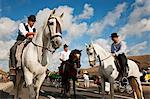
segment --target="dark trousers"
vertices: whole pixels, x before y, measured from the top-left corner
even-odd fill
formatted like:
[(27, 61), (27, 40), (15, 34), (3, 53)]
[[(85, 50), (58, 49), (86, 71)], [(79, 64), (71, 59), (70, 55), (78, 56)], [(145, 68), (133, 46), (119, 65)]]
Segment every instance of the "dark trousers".
[(21, 44), (23, 41), (20, 41), (20, 40), (16, 42), (15, 43), (11, 48), (10, 51), (9, 64), (9, 68), (16, 68), (16, 64), (17, 62), (15, 54), (16, 55), (17, 46)]
[(125, 55), (126, 54), (120, 54), (117, 56), (117, 60), (118, 60), (121, 67), (121, 69), (123, 76), (126, 75), (128, 68), (127, 59)]

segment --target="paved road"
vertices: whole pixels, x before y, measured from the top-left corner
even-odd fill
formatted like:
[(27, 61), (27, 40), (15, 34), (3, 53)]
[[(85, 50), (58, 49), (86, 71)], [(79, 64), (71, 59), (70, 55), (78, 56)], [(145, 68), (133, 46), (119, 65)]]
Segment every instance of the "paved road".
[[(98, 89), (96, 88), (91, 88), (87, 89), (81, 88), (77, 88), (77, 99), (101, 99), (102, 97), (102, 95), (98, 93)], [(46, 92), (42, 93), (41, 92), (40, 99), (49, 99), (46, 97), (51, 96), (52, 96), (56, 98), (57, 99), (62, 99), (59, 87), (58, 89), (53, 87), (49, 87), (45, 84), (46, 85), (42, 86), (42, 89)], [(133, 99), (133, 95), (131, 93), (131, 95), (124, 93), (119, 93), (115, 92), (115, 99)], [(143, 86), (144, 90), (144, 95), (145, 99), (150, 99), (150, 86)], [(110, 95), (106, 95), (106, 99), (110, 99)], [(72, 92), (71, 92), (72, 94), (74, 93)], [(73, 94), (72, 97), (73, 99)]]
[[(41, 89), (44, 90), (40, 92), (40, 96), (39, 99), (54, 99), (51, 97), (55, 97), (57, 99), (62, 99), (62, 96), (60, 92), (60, 88), (50, 87), (49, 84), (45, 83), (44, 83)], [(77, 88), (77, 99), (101, 99), (102, 97), (102, 95), (98, 93), (98, 89), (96, 88), (91, 88), (87, 89), (81, 88)], [(129, 95), (124, 93), (115, 93), (115, 99), (133, 99), (132, 96), (133, 95)], [(142, 87), (144, 88), (144, 93), (145, 99), (150, 99), (150, 86), (146, 86)], [(14, 96), (7, 94), (9, 93), (4, 93), (6, 94), (0, 94), (0, 99), (13, 99), (12, 97)], [(27, 93), (26, 93), (27, 91), (27, 89), (25, 89), (26, 92), (22, 93), (24, 94), (24, 99), (27, 99)], [(110, 99), (110, 95), (106, 95), (106, 99)], [(73, 98), (73, 95), (72, 95), (70, 99)], [(73, 93), (72, 91), (71, 93)]]

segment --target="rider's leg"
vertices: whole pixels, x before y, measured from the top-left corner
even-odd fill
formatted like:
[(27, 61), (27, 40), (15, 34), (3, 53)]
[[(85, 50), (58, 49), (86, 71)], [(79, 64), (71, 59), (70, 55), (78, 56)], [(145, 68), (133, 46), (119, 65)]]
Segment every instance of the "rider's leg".
[(119, 54), (118, 57), (118, 59), (123, 71), (123, 76), (127, 76), (127, 67), (128, 69), (127, 59), (125, 55), (126, 54)]
[(9, 70), (10, 68), (9, 73), (10, 77), (10, 81), (13, 81), (15, 85), (16, 75), (16, 67), (15, 69), (16, 64), (16, 60), (15, 56), (17, 45), (18, 45), (17, 42), (11, 47), (10, 51), (9, 64)]
[(17, 42), (11, 47), (10, 52), (10, 65), (9, 65), (11, 70), (11, 68), (15, 68), (16, 66), (16, 59), (15, 55), (18, 43), (17, 45)]
[(15, 42), (15, 44), (11, 47), (10, 52), (9, 62), (10, 76), (10, 80), (14, 82), (15, 84), (16, 76), (16, 61), (17, 63), (15, 55), (16, 54), (17, 44), (18, 46), (21, 42), (22, 41), (19, 41)]

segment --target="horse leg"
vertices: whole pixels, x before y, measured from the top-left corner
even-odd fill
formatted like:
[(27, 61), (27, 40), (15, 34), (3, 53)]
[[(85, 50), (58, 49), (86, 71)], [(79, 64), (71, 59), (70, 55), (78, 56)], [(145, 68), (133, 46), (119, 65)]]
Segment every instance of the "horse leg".
[(23, 79), (22, 75), (24, 74), (20, 74), (23, 72), (19, 72), (22, 70), (18, 70), (16, 77), (16, 79), (15, 83), (16, 81), (15, 86), (15, 90), (16, 94), (15, 92), (16, 96), (15, 94), (15, 99), (21, 98), (20, 97), (22, 90)]
[(74, 95), (74, 99), (76, 99), (76, 94), (75, 83), (75, 79), (73, 79), (73, 85)]
[(103, 99), (105, 98), (105, 81), (103, 77), (101, 75), (101, 79), (102, 91)]
[(110, 89), (111, 99), (114, 99), (114, 81), (112, 77), (109, 79), (110, 85)]
[(68, 78), (66, 85), (66, 92), (68, 97), (70, 97), (71, 93), (70, 95), (71, 84), (69, 79)]
[(24, 75), (26, 84), (29, 91), (29, 99), (35, 99), (36, 94), (35, 93), (33, 81), (33, 74), (26, 68), (24, 68)]
[(142, 87), (141, 83), (140, 78), (138, 79), (137, 77), (136, 79), (139, 86), (140, 91), (141, 93), (140, 94), (142, 98), (143, 99), (144, 99)]
[(36, 93), (36, 99), (38, 99), (39, 95), (39, 91), (42, 84), (46, 76), (45, 72), (44, 74), (41, 75), (37, 77), (37, 79), (35, 83), (35, 85), (36, 91), (35, 89)]
[(142, 87), (139, 80), (138, 80), (134, 77), (129, 77), (128, 80), (129, 78), (129, 82), (134, 92), (134, 95), (135, 99), (144, 99), (142, 91)]

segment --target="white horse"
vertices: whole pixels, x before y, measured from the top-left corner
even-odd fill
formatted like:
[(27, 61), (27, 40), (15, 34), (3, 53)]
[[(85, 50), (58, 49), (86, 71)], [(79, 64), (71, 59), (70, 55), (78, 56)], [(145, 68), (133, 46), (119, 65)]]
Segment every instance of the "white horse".
[[(27, 45), (23, 51), (22, 58), (22, 66), (24, 77), (25, 82), (28, 89), (29, 95), (29, 99), (38, 99), (39, 95), (39, 91), (42, 84), (46, 76), (46, 73), (47, 67), (49, 64), (49, 57), (52, 57), (52, 55), (55, 51), (56, 49), (60, 47), (62, 42), (61, 29), (61, 17), (63, 16), (63, 12), (60, 16), (55, 16), (55, 10), (53, 10), (49, 17), (46, 18), (44, 23), (40, 23), (44, 25), (43, 26), (37, 30), (37, 35), (35, 35), (31, 42)], [(17, 92), (17, 97), (19, 97), (19, 92), (21, 91), (22, 81), (23, 81), (22, 77), (20, 81), (17, 85), (18, 93)]]
[[(115, 59), (110, 52), (108, 52), (101, 47), (100, 45), (91, 43), (92, 44), (86, 45), (87, 51), (88, 56), (90, 65), (93, 66), (96, 64), (96, 58), (100, 59), (99, 60), (99, 65), (100, 63), (99, 69), (99, 73), (101, 78), (102, 88), (102, 93), (104, 98), (105, 96), (105, 80), (107, 79), (110, 83), (110, 89), (111, 99), (114, 99), (114, 88), (113, 84), (115, 79), (119, 76), (119, 71), (118, 73), (117, 68), (114, 63)], [(129, 82), (134, 92), (134, 95), (135, 99), (144, 99), (143, 94), (142, 88), (140, 80), (140, 74), (139, 69), (137, 65), (134, 61), (130, 60), (128, 60), (128, 64), (129, 68), (128, 77)]]

